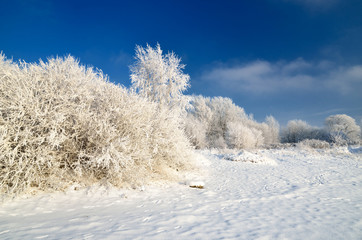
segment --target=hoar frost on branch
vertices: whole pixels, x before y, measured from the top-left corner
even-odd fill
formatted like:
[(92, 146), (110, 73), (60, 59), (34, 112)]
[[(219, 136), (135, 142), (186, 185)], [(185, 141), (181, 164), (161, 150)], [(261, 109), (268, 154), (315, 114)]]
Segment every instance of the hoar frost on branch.
[(281, 134), (281, 139), (283, 143), (297, 143), (307, 139), (327, 140), (326, 134), (323, 130), (316, 127), (311, 126), (306, 122), (302, 120), (297, 119), (295, 120), (288, 121), (288, 122), (286, 127), (282, 129)]
[(347, 115), (343, 114), (336, 114), (338, 115), (333, 115), (326, 118), (325, 122), (326, 128), (330, 135), (330, 140), (338, 144), (356, 144), (360, 142), (361, 136), (361, 131), (360, 127), (356, 124), (355, 119)]
[[(310, 126), (307, 122), (300, 120), (293, 120), (289, 121), (286, 127), (282, 129), (281, 136), (282, 142), (287, 143), (296, 143), (301, 142), (307, 140), (315, 140), (326, 141), (332, 144), (341, 145), (347, 145), (356, 144), (360, 143), (361, 139), (361, 130), (353, 118), (347, 115), (343, 114), (339, 114), (335, 115), (331, 115), (325, 119), (325, 128), (314, 127)], [(311, 144), (311, 141), (305, 142), (306, 143)]]
[(271, 116), (267, 117), (265, 123), (258, 123), (250, 116), (245, 113), (244, 109), (234, 104), (230, 98), (217, 97), (211, 98), (206, 98), (202, 96), (193, 96), (191, 103), (192, 107), (188, 112), (186, 119), (186, 132), (195, 148), (228, 148), (243, 149), (252, 148), (279, 143), (279, 123)]
[(180, 63), (181, 59), (176, 56), (173, 52), (164, 55), (158, 43), (155, 48), (153, 48), (147, 44), (146, 49), (140, 46), (136, 46), (136, 57), (135, 55), (136, 62), (130, 67), (131, 71), (132, 89), (142, 96), (153, 102), (156, 102), (163, 106), (167, 106), (169, 109), (183, 112), (189, 101), (187, 97), (182, 94), (189, 86), (189, 80), (190, 78), (188, 74), (184, 74), (182, 70), (185, 68), (185, 65)]
[(152, 102), (108, 81), (108, 77), (100, 71), (80, 65), (73, 57), (53, 58), (45, 62), (27, 64), (26, 62), (16, 63), (6, 59), (4, 55), (0, 54), (0, 195), (11, 196), (34, 189), (47, 190), (62, 190), (71, 184), (87, 185), (100, 181), (119, 186), (136, 186), (157, 179), (171, 179), (192, 166), (192, 150), (177, 118), (169, 118), (170, 112), (167, 108), (160, 108), (157, 103)]

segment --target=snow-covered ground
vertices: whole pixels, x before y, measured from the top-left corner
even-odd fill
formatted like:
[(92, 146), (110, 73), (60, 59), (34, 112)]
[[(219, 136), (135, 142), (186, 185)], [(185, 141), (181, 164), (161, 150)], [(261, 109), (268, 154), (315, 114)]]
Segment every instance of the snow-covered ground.
[[(187, 179), (181, 183), (152, 185), (136, 190), (117, 190), (112, 188), (100, 187), (78, 190), (71, 190), (66, 193), (43, 194), (6, 202), (0, 205), (0, 239), (362, 239), (362, 148), (341, 148), (330, 150), (310, 150), (295, 148), (288, 149), (260, 150), (236, 153), (222, 153), (214, 151), (201, 151), (199, 161), (206, 172), (199, 176)], [(205, 185), (203, 189), (189, 187), (187, 183), (192, 180)]]

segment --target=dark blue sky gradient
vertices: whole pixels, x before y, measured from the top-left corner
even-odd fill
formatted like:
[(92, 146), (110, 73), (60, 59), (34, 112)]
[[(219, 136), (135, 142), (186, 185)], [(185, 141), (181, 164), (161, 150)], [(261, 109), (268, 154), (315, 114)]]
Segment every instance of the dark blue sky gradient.
[[(289, 120), (297, 118), (305, 120), (314, 125), (322, 125), (324, 118), (331, 114), (346, 113), (360, 121), (362, 115), (362, 0), (289, 0), (205, 1), (199, 0), (169, 1), (80, 1), (0, 0), (0, 48), (7, 57), (16, 60), (35, 61), (53, 56), (62, 56), (70, 54), (80, 59), (81, 63), (99, 68), (109, 75), (112, 82), (120, 83), (128, 87), (130, 83), (128, 66), (132, 63), (136, 44), (144, 46), (148, 43), (153, 46), (158, 42), (164, 51), (174, 51), (186, 66), (185, 72), (191, 75), (191, 87), (187, 94), (202, 94), (206, 96), (224, 96), (231, 97), (235, 103), (245, 108), (246, 112), (253, 113), (257, 120), (262, 121), (266, 115), (274, 115), (283, 125)], [(288, 73), (285, 80), (291, 87), (282, 87), (281, 83), (274, 83), (274, 91), (259, 92), (257, 84), (253, 89), (228, 87), (228, 79), (216, 79), (210, 74), (215, 70), (222, 74), (231, 69), (240, 69), (251, 63), (262, 61), (271, 65), (271, 70), (262, 76), (267, 80), (260, 84), (268, 84), (269, 77), (285, 73), (277, 66), (285, 66), (297, 59), (302, 59), (309, 67), (298, 66), (298, 76), (310, 80), (313, 86), (306, 89), (295, 87), (292, 81), (286, 78), (295, 75)], [(249, 79), (235, 75), (235, 86), (242, 86)], [(337, 69), (340, 76), (329, 83), (327, 78), (332, 78)], [(331, 67), (313, 67), (329, 61)], [(345, 83), (347, 91), (342, 92), (332, 88), (344, 88)], [(251, 72), (251, 77), (260, 73)]]

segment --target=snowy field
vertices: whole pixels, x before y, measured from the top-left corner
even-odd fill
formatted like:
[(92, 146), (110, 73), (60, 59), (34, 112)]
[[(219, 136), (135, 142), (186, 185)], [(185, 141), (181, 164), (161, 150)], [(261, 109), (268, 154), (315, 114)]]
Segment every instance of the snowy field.
[[(0, 239), (362, 239), (362, 149), (356, 147), (320, 150), (292, 148), (286, 149), (263, 150), (235, 153), (224, 153), (209, 151), (201, 151), (199, 161), (205, 171), (197, 177), (190, 177), (183, 182), (170, 184), (159, 184), (134, 190), (120, 190), (104, 187), (95, 187), (87, 189), (73, 190), (63, 193), (43, 194), (31, 197), (25, 197), (0, 204)], [(203, 189), (191, 188), (187, 185), (189, 180), (198, 180), (206, 183)]]

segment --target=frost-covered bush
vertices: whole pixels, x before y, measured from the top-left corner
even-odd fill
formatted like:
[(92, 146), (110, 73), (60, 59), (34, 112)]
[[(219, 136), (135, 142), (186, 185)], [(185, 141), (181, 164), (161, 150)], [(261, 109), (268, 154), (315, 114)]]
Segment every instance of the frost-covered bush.
[(278, 144), (280, 141), (280, 126), (277, 120), (272, 116), (267, 116), (265, 120), (265, 123), (263, 123), (264, 133), (264, 144), (269, 145), (274, 144)]
[(206, 135), (207, 127), (200, 120), (195, 117), (191, 115), (185, 120), (185, 131), (187, 136), (188, 136), (191, 143), (194, 146), (198, 149), (203, 149), (207, 147), (207, 142)]
[(325, 123), (326, 129), (329, 134), (330, 138), (330, 141), (339, 145), (350, 144), (356, 144), (360, 142), (361, 138), (361, 130), (359, 126), (358, 126), (353, 118), (347, 115), (343, 114), (339, 114), (337, 115), (333, 115), (326, 118)]
[(234, 104), (231, 99), (221, 97), (207, 98), (200, 96), (193, 96), (191, 103), (192, 107), (188, 112), (186, 119), (186, 131), (193, 144), (198, 148), (253, 148), (271, 144), (275, 144), (279, 142), (279, 125), (273, 117), (267, 117), (265, 123), (258, 123), (250, 116), (245, 113), (244, 109)]
[(246, 126), (241, 122), (231, 122), (227, 124), (227, 128), (228, 128), (226, 135), (226, 139), (229, 146), (229, 147), (237, 149), (248, 149), (252, 148), (259, 147), (263, 144), (264, 140), (263, 135), (262, 137), (262, 132), (254, 128), (250, 128)]
[(64, 189), (67, 185), (75, 182), (85, 185), (101, 180), (118, 186), (143, 184), (153, 179), (174, 177), (177, 171), (188, 168), (190, 156), (192, 152), (187, 139), (176, 118), (170, 117), (170, 110), (127, 91), (122, 87), (109, 83), (107, 77), (91, 68), (82, 66), (72, 57), (50, 59), (39, 64), (15, 63), (0, 55), (0, 192), (8, 196), (20, 193), (32, 189), (52, 190)]
[(297, 142), (297, 146), (301, 148), (307, 148), (322, 149), (326, 149), (330, 148), (330, 144), (327, 142), (322, 140), (312, 139), (306, 139), (302, 141), (298, 143)]
[(292, 120), (288, 122), (286, 127), (281, 131), (281, 141), (284, 143), (297, 143), (306, 139), (310, 139), (327, 140), (327, 136), (326, 132), (322, 129), (315, 127), (310, 126), (308, 123), (302, 120)]
[(307, 139), (312, 140), (312, 139), (330, 142), (338, 145), (357, 144), (361, 141), (361, 129), (356, 123), (354, 119), (344, 114), (339, 115), (333, 115), (326, 118), (325, 123), (325, 127), (324, 129), (311, 126), (304, 121), (300, 120), (295, 120), (289, 121), (287, 125), (281, 132), (281, 141), (284, 143), (297, 143)]
[(219, 97), (215, 97), (208, 101), (208, 105), (212, 114), (211, 120), (209, 123), (207, 137), (210, 147), (219, 148), (225, 148), (229, 145), (227, 141), (227, 137), (226, 137), (228, 129), (228, 123), (237, 121), (237, 119), (243, 118), (247, 118), (247, 117), (243, 109), (233, 104), (232, 100), (228, 98)]
[(176, 111), (175, 114), (183, 112), (188, 104), (188, 98), (183, 95), (183, 93), (189, 86), (189, 80), (190, 78), (188, 74), (184, 74), (182, 70), (186, 67), (180, 63), (181, 59), (176, 56), (173, 52), (163, 55), (159, 44), (157, 44), (155, 48), (150, 47), (148, 44), (146, 48), (140, 46), (136, 46), (136, 57), (135, 55), (136, 62), (130, 67), (131, 71), (132, 89), (142, 96), (153, 102), (156, 102), (164, 106), (167, 106), (171, 109)]

